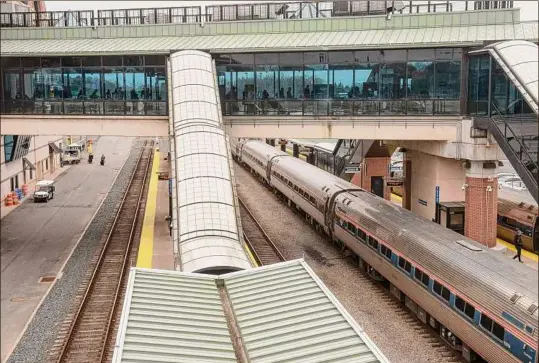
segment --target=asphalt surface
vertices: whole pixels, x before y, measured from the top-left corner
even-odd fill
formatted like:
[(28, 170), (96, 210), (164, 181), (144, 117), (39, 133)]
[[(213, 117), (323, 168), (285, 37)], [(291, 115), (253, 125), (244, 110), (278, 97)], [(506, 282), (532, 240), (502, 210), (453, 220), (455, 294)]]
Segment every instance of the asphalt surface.
[[(56, 277), (102, 201), (129, 155), (133, 138), (101, 137), (94, 148), (94, 164), (88, 164), (85, 158), (79, 165), (72, 166), (57, 178), (55, 198), (47, 203), (36, 204), (30, 199), (0, 221), (1, 233), (0, 251), (1, 257), (1, 317), (2, 323), (1, 358), (3, 362), (13, 348), (19, 336), (52, 283), (39, 283), (40, 278), (46, 276)], [(105, 166), (99, 166), (99, 157), (104, 153), (107, 159)]]

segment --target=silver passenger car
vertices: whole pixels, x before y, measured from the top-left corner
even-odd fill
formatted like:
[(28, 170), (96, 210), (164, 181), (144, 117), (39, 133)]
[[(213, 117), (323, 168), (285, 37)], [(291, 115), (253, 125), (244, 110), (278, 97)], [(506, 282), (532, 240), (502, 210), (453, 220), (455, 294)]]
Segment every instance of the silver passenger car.
[(244, 250), (242, 233), (239, 219), (231, 157), (227, 138), (221, 126), (221, 120), (212, 60), (210, 55), (199, 51), (180, 51), (171, 55), (172, 91), (176, 181), (176, 199), (178, 213), (177, 226), (178, 253), (181, 270), (188, 272), (222, 273), (250, 268), (251, 264)]
[[(459, 342), (466, 343), (469, 357), (477, 353), (490, 362), (537, 362), (538, 316), (538, 280), (537, 271), (497, 253), (476, 242), (428, 220), (419, 217), (406, 210), (296, 158), (286, 155), (260, 161), (269, 171), (268, 183), (286, 197), (289, 203), (304, 211), (307, 220), (327, 233), (333, 241), (355, 252), (364, 268), (376, 277), (381, 276), (390, 282), (391, 291), (424, 322), (435, 326), (441, 334), (450, 331), (457, 347)], [(250, 141), (243, 145), (242, 152), (263, 155), (271, 154), (274, 148), (262, 142)]]

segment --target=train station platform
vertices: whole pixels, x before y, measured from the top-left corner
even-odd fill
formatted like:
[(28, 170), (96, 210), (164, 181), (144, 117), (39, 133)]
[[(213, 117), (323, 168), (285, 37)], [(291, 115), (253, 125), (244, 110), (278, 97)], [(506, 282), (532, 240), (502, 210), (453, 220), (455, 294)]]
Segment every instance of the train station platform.
[(169, 229), (169, 223), (166, 218), (169, 216), (169, 182), (168, 178), (172, 178), (167, 157), (167, 144), (162, 140), (161, 145), (154, 150), (154, 156), (147, 198), (139, 248), (137, 259), (136, 266), (140, 268), (150, 268), (170, 270), (174, 270), (175, 266), (174, 261), (174, 252), (172, 239)]
[(81, 240), (112, 187), (129, 155), (133, 138), (102, 137), (94, 147), (95, 153), (104, 154), (108, 157), (105, 165), (83, 163), (59, 170), (57, 175), (53, 175), (57, 181), (55, 197), (47, 203), (34, 204), (30, 197), (8, 213), (4, 213), (0, 223), (2, 239), (0, 244), (1, 264), (1, 316), (2, 324), (1, 361), (4, 362), (16, 345), (31, 320), (56, 280), (60, 281), (64, 267)]

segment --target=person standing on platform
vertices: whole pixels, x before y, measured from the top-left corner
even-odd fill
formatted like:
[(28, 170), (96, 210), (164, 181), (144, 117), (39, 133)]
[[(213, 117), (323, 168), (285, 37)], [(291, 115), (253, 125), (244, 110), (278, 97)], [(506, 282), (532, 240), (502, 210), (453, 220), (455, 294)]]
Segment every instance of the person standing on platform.
[(521, 257), (521, 252), (523, 244), (522, 241), (522, 231), (519, 229), (517, 229), (517, 234), (515, 235), (514, 242), (515, 248), (516, 246), (517, 254), (512, 258), (515, 259), (518, 257), (519, 262), (522, 262)]

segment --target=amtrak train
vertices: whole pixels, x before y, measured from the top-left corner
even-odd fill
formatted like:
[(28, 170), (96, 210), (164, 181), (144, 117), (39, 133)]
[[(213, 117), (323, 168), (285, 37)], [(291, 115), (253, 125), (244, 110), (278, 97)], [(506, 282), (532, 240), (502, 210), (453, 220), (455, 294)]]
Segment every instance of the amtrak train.
[(392, 293), (397, 297), (425, 323), (432, 326), (470, 362), (518, 362), (537, 363), (538, 327), (538, 272), (530, 267), (507, 258), (464, 236), (418, 216), (318, 168), (278, 150), (258, 140), (241, 140), (232, 145), (232, 155), (283, 196), (288, 203), (304, 213), (307, 220), (336, 243), (348, 248), (358, 256), (360, 265), (368, 272), (386, 280)]

